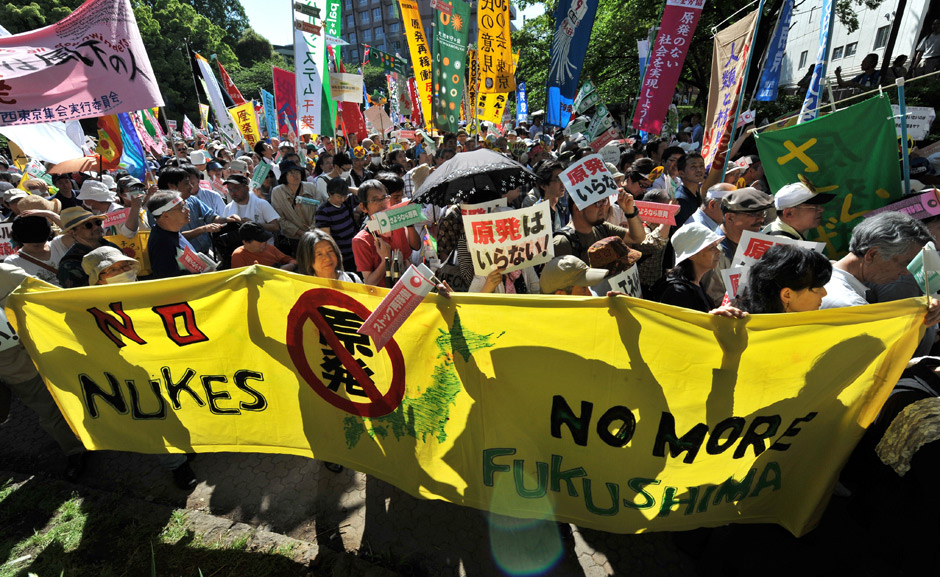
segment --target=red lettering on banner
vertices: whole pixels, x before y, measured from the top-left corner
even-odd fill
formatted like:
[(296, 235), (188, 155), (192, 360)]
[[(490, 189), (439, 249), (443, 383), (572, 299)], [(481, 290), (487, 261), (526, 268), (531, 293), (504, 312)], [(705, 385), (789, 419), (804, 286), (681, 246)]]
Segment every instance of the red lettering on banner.
[[(200, 342), (208, 341), (209, 339), (197, 326), (196, 324), (194, 311), (188, 303), (184, 302), (154, 307), (151, 309), (160, 316), (164, 326), (167, 336), (179, 346), (183, 346)], [(188, 334), (184, 336), (180, 334), (176, 324), (177, 318), (182, 318), (184, 326)]]
[(758, 259), (762, 258), (766, 251), (775, 244), (773, 241), (756, 238), (752, 238), (747, 248), (744, 253), (744, 256), (751, 258)]
[(110, 309), (121, 319), (120, 321), (116, 318), (96, 308), (87, 309), (95, 318), (98, 328), (119, 348), (126, 345), (120, 337), (112, 331), (114, 331), (128, 338), (138, 344), (146, 344), (146, 341), (141, 338), (134, 329), (133, 321), (123, 310), (123, 306), (122, 302), (115, 302), (109, 304)]

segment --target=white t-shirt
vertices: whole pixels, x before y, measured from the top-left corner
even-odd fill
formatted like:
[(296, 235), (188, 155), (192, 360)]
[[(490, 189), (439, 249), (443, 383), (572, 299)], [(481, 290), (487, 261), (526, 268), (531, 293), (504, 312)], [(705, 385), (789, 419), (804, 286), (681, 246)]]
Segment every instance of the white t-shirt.
[(940, 56), (940, 33), (932, 33), (923, 39), (917, 48), (918, 51), (922, 51), (922, 61), (932, 58)]
[(831, 279), (825, 286), (828, 295), (822, 299), (821, 309), (839, 308), (864, 305), (869, 304), (865, 297), (868, 288), (852, 275), (836, 267), (834, 261)]
[[(263, 199), (253, 194), (249, 194), (247, 204), (241, 205), (233, 201), (226, 205), (222, 215), (225, 217), (236, 215), (245, 220), (250, 220), (263, 226), (279, 219), (279, 215), (270, 203)], [(273, 238), (268, 240), (268, 243), (273, 245)]]

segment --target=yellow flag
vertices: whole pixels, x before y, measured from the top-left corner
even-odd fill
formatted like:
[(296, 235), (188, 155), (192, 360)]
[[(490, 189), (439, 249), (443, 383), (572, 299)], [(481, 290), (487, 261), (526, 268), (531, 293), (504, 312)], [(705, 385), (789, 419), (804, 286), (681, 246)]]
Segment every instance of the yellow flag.
[(248, 101), (243, 104), (229, 108), (229, 111), (235, 123), (238, 127), (249, 149), (253, 149), (256, 143), (260, 141), (261, 137), (258, 131), (258, 122), (252, 101)]
[(418, 7), (415, 0), (398, 0), (401, 11), (401, 15), (410, 52), (421, 109), (428, 130), (433, 129), (432, 106), (433, 85), (431, 63), (431, 58)]
[(88, 449), (149, 453), (221, 451), (279, 453), (315, 457), (354, 467), (413, 494), (523, 518), (549, 518), (610, 532), (674, 531), (732, 523), (777, 523), (799, 536), (813, 527), (828, 499), (842, 466), (887, 397), (919, 341), (925, 309), (922, 299), (816, 312), (722, 318), (644, 300), (536, 295), (428, 295), (381, 351), (357, 329), (392, 322), (388, 316), (365, 322), (389, 291), (257, 267), (164, 280), (64, 290), (30, 279), (8, 298), (6, 312), (71, 427)]
[(514, 68), (511, 48), (509, 0), (484, 0), (478, 4), (478, 46), (477, 53), (479, 62), (480, 82), (479, 90), (483, 93), (508, 93), (515, 90)]

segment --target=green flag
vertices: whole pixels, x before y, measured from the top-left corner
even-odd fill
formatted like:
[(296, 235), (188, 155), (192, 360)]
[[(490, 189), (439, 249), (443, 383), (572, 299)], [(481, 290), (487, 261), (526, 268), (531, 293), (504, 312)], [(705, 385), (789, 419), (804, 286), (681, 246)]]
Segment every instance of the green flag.
[[(328, 73), (322, 84), (322, 110), (324, 114), (329, 114), (329, 120), (324, 120), (321, 124), (322, 136), (334, 136), (337, 119), (337, 103), (332, 97)], [(327, 11), (324, 20), (324, 32), (335, 37), (340, 37), (341, 7), (341, 0), (326, 0)], [(338, 72), (338, 66), (341, 61), (340, 46), (332, 46), (334, 52), (337, 69), (331, 67), (329, 51), (324, 51), (324, 70)]]
[(772, 191), (804, 178), (819, 193), (832, 193), (837, 197), (825, 205), (821, 226), (805, 234), (808, 240), (825, 242), (827, 256), (838, 259), (847, 252), (851, 232), (867, 212), (900, 199), (902, 191), (898, 157), (898, 145), (891, 107), (887, 96), (878, 96), (823, 117), (788, 128), (760, 134), (756, 140), (763, 168)]
[(461, 0), (452, 0), (452, 10), (450, 14), (440, 10), (433, 10), (434, 17), (438, 20), (433, 28), (435, 35), (432, 71), (434, 91), (432, 99), (434, 124), (440, 131), (453, 132), (458, 131), (458, 122), (460, 118), (460, 109), (464, 88), (464, 72), (463, 68), (467, 53), (469, 18), (470, 9), (468, 4)]

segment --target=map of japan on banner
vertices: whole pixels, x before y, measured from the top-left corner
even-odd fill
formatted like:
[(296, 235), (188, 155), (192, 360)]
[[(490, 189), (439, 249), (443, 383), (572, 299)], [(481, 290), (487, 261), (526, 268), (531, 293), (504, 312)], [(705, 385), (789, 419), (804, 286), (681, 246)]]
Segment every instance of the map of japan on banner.
[[(859, 223), (867, 212), (899, 200), (902, 194), (901, 179), (898, 160), (898, 144), (888, 97), (881, 95), (814, 120), (772, 132), (757, 133), (756, 142), (766, 176), (772, 190), (778, 190), (785, 185), (799, 181), (801, 176), (813, 185), (817, 193), (835, 193), (837, 198), (824, 205), (822, 225), (804, 235), (808, 240), (826, 243), (826, 255), (835, 260), (846, 254), (852, 229)], [(857, 146), (858, 142), (865, 142), (864, 149)]]
[(882, 406), (920, 339), (925, 308), (922, 298), (845, 309), (728, 319), (643, 300), (539, 295), (428, 295), (380, 352), (358, 330), (388, 292), (384, 289), (307, 277), (258, 266), (174, 279), (62, 290), (30, 278), (8, 298), (6, 312), (71, 427), (88, 449), (146, 453), (231, 451), (291, 454), (334, 461), (386, 481), (413, 495), (525, 518), (552, 517), (584, 527), (620, 533), (681, 530), (732, 523), (775, 523), (800, 536), (817, 522), (848, 456)]
[(634, 128), (657, 135), (661, 133), (669, 106), (672, 102), (677, 83), (691, 42), (706, 0), (666, 0), (661, 24), (642, 83), (639, 98), (632, 123)]
[(96, 117), (160, 106), (164, 103), (129, 0), (88, 0), (59, 22), (36, 30), (16, 35), (0, 37), (0, 67), (3, 71), (0, 81), (0, 126), (22, 125)]

